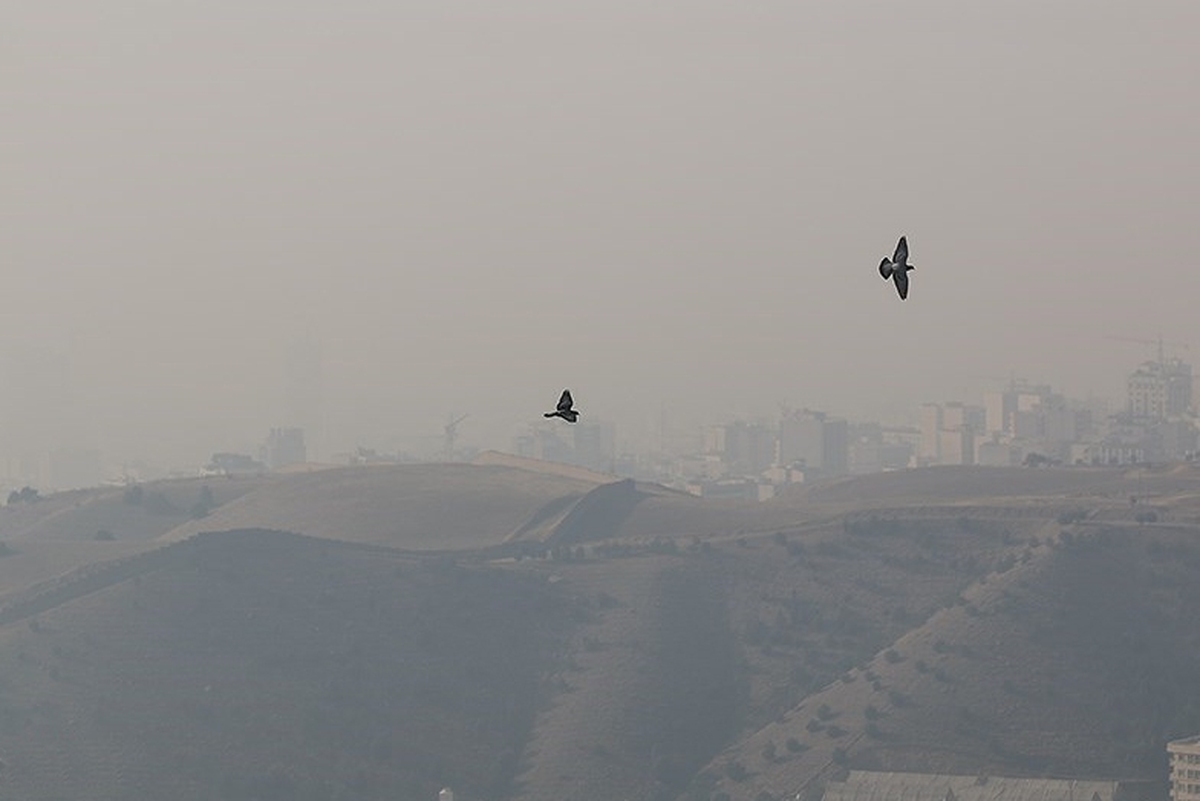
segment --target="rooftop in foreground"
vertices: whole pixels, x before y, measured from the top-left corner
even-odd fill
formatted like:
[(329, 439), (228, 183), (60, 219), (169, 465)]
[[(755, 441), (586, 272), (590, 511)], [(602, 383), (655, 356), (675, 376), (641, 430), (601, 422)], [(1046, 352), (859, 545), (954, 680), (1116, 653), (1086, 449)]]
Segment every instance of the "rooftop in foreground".
[(1120, 791), (1122, 782), (1089, 780), (997, 777), (962, 775), (860, 771), (851, 770), (845, 782), (831, 782), (826, 786), (824, 801), (1119, 801), (1124, 796)]

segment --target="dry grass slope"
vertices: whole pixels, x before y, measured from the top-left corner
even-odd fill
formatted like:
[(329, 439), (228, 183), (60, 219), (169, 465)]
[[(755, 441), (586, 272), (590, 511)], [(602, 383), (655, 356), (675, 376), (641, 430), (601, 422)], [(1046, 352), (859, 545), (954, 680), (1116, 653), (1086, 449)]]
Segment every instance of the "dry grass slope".
[(165, 539), (179, 540), (203, 531), (263, 527), (278, 528), (312, 536), (377, 544), (413, 550), (455, 550), (481, 548), (501, 543), (546, 504), (563, 496), (580, 496), (597, 485), (576, 477), (542, 473), (510, 467), (457, 464), (346, 467), (285, 477), (218, 509), (204, 519), (187, 522), (170, 532)]

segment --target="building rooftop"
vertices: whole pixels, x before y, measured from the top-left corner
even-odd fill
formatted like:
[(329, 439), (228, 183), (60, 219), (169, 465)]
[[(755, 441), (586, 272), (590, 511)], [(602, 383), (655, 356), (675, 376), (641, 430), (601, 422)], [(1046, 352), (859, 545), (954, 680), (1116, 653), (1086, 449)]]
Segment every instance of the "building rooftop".
[(1168, 747), (1177, 745), (1181, 746), (1196, 745), (1200, 745), (1200, 734), (1175, 740), (1169, 742)]
[(1115, 781), (1093, 781), (1062, 779), (1020, 778), (861, 771), (851, 771), (845, 782), (830, 782), (826, 787), (824, 801), (1115, 801), (1120, 783)]

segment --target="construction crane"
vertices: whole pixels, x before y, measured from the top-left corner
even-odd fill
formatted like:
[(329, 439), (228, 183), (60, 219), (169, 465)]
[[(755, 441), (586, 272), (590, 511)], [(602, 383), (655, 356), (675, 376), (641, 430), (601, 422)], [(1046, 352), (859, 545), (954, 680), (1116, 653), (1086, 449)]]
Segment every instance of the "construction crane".
[(1105, 337), (1107, 339), (1135, 343), (1143, 345), (1152, 345), (1157, 347), (1157, 362), (1161, 365), (1165, 364), (1165, 346), (1185, 350), (1189, 349), (1189, 344), (1185, 342), (1171, 341), (1164, 341), (1161, 334), (1155, 339), (1147, 339), (1109, 335)]
[(445, 461), (452, 461), (454, 453), (454, 448), (457, 437), (457, 433), (458, 425), (470, 415), (464, 414), (456, 418), (452, 414), (448, 416), (448, 421), (444, 428), (444, 457)]

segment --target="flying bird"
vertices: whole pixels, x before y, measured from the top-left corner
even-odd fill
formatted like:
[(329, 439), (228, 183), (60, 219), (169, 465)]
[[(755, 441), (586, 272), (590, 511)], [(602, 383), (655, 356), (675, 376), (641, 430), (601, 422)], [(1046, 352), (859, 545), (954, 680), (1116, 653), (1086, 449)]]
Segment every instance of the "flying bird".
[(573, 408), (573, 400), (569, 389), (564, 389), (554, 412), (548, 412), (544, 413), (544, 417), (549, 418), (556, 417), (560, 417), (570, 423), (576, 422), (579, 412)]
[(913, 265), (907, 263), (908, 255), (908, 248), (905, 236), (901, 236), (897, 245), (892, 259), (883, 258), (879, 267), (880, 274), (885, 280), (891, 278), (894, 282), (901, 299), (906, 299), (908, 292), (908, 282), (907, 271), (914, 269)]

